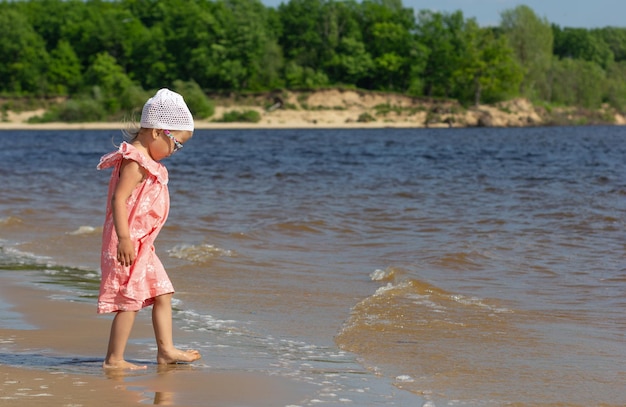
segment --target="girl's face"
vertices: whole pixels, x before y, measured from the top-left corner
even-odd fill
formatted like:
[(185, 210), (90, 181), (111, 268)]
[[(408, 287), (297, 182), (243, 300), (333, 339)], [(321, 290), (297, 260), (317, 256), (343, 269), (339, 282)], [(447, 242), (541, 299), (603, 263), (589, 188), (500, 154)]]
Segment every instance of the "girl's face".
[(151, 144), (149, 149), (151, 157), (156, 161), (159, 161), (170, 156), (175, 152), (182, 148), (182, 147), (192, 136), (192, 131), (168, 130), (164, 130), (158, 129), (156, 136)]

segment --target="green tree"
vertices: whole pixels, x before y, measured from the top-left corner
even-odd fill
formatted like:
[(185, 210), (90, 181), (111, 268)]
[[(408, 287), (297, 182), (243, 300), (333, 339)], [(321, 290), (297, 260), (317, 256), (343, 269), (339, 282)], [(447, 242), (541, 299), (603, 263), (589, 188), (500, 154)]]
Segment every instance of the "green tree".
[(81, 7), (77, 7), (70, 15), (70, 20), (63, 25), (61, 37), (70, 42), (85, 67), (92, 63), (95, 56), (100, 53), (105, 52), (115, 58), (121, 66), (125, 65), (132, 52), (134, 37), (129, 34), (128, 27), (133, 25), (136, 21), (131, 13), (123, 8), (119, 2), (91, 1)]
[[(257, 0), (221, 0), (214, 2), (198, 1), (193, 4), (181, 7), (187, 11), (177, 10), (178, 15), (175, 20), (161, 27), (166, 36), (165, 47), (172, 50), (171, 73), (186, 80), (193, 80), (206, 89), (238, 90), (263, 89), (281, 85), (282, 55), (280, 47), (276, 43), (275, 33), (272, 27), (275, 17)], [(181, 26), (180, 21), (185, 21), (184, 27), (176, 28), (179, 32), (172, 32), (172, 27)], [(187, 61), (183, 69), (175, 69), (182, 60)], [(181, 47), (181, 42), (187, 46)]]
[(323, 71), (317, 71), (308, 67), (303, 67), (292, 61), (287, 63), (285, 70), (285, 76), (287, 87), (294, 89), (314, 89), (327, 86), (330, 84), (328, 77)]
[(348, 67), (353, 63), (369, 63), (367, 54), (362, 44), (358, 23), (355, 19), (355, 11), (356, 5), (355, 1), (339, 2), (328, 0), (292, 0), (288, 3), (279, 5), (278, 11), (282, 28), (278, 39), (288, 63), (285, 72), (289, 86), (303, 86), (307, 83), (317, 86), (324, 86), (330, 77), (334, 81), (343, 83), (358, 81), (363, 74), (367, 72), (367, 67)]
[(215, 2), (200, 0), (187, 1), (181, 0), (121, 0), (124, 7), (133, 17), (127, 29), (134, 40), (130, 56), (122, 66), (128, 71), (130, 76), (147, 88), (157, 88), (170, 85), (176, 80), (194, 80), (202, 86), (207, 83), (206, 74), (216, 62), (214, 56), (205, 51), (215, 44), (222, 28), (215, 17), (217, 6)]
[(331, 82), (349, 85), (357, 85), (371, 74), (373, 63), (370, 55), (363, 40), (359, 24), (356, 18), (358, 13), (358, 4), (351, 0), (346, 2), (336, 1), (328, 1), (324, 3), (318, 24), (322, 31), (323, 48), (319, 52), (324, 71), (328, 76)]
[(50, 60), (47, 71), (48, 79), (48, 86), (51, 92), (60, 95), (66, 95), (78, 91), (82, 85), (82, 76), (81, 65), (78, 57), (69, 43), (65, 40), (60, 40), (55, 48), (50, 53)]
[(554, 54), (562, 59), (567, 58), (582, 59), (588, 61), (594, 62), (605, 69), (614, 59), (613, 53), (608, 45), (598, 33), (593, 31), (581, 28), (566, 28), (562, 29), (557, 26), (553, 26), (554, 40)]
[(264, 44), (264, 48), (260, 58), (260, 66), (262, 67), (258, 74), (258, 81), (264, 89), (276, 89), (284, 86), (284, 79), (281, 77), (284, 70), (285, 61), (283, 56), (282, 49), (278, 44), (276, 39), (271, 39)]
[(373, 69), (364, 87), (372, 89), (389, 90), (403, 92), (407, 91), (414, 94), (422, 92), (420, 76), (426, 64), (427, 48), (420, 43), (415, 35), (416, 25), (415, 15), (412, 9), (403, 7), (401, 0), (366, 0), (361, 4), (360, 23), (363, 34), (363, 41), (373, 61)]
[(11, 9), (0, 12), (0, 25), (3, 29), (3, 33), (0, 37), (0, 84), (1, 91), (23, 94), (29, 94), (44, 95), (47, 89), (45, 70), (48, 64), (49, 56), (45, 48), (45, 43), (23, 14)]
[(58, 43), (63, 39), (67, 40), (65, 31), (67, 27), (81, 20), (87, 6), (86, 2), (79, 0), (32, 0), (26, 1), (15, 2), (16, 9), (28, 19), (37, 33), (41, 36), (45, 43), (48, 52), (57, 47)]
[(594, 29), (593, 32), (606, 43), (614, 56), (615, 61), (626, 61), (626, 28), (610, 27), (605, 27), (598, 29)]
[(504, 11), (501, 15), (502, 19), (500, 27), (506, 36), (517, 60), (524, 69), (524, 79), (521, 85), (521, 93), (534, 98), (546, 99), (549, 94), (547, 75), (552, 61), (553, 49), (553, 35), (551, 26), (546, 19), (540, 19), (530, 7), (522, 5), (510, 10)]
[(467, 22), (464, 36), (465, 42), (458, 69), (454, 72), (454, 76), (458, 83), (457, 88), (458, 93), (456, 96), (462, 101), (471, 101), (478, 106), (484, 98), (487, 102), (493, 102), (503, 100), (513, 95), (518, 91), (523, 75), (522, 69), (516, 62), (505, 37), (496, 38), (492, 29), (481, 29), (473, 19)]
[[(235, 79), (234, 86), (237, 90), (246, 89), (258, 90), (266, 88), (270, 84), (263, 82), (268, 77), (276, 76), (276, 71), (265, 77), (262, 73), (267, 67), (261, 64), (271, 57), (278, 57), (277, 62), (282, 59), (279, 50), (275, 47), (276, 41), (271, 35), (268, 25), (268, 19), (267, 10), (259, 0), (222, 0), (230, 13), (224, 14), (222, 23), (225, 29), (225, 35), (222, 41), (228, 45), (227, 60), (235, 62), (241, 69), (241, 75)], [(278, 64), (272, 68), (277, 70), (283, 67)]]
[(377, 79), (374, 86), (379, 89), (402, 91), (408, 89), (408, 81), (415, 68), (424, 66), (423, 61), (418, 60), (424, 53), (415, 42), (413, 36), (410, 31), (411, 27), (405, 27), (400, 24), (392, 22), (376, 22), (371, 28), (371, 35), (372, 41), (370, 45), (373, 49), (375, 70), (373, 76)]
[(428, 49), (428, 54), (423, 74), (424, 92), (426, 96), (445, 97), (451, 97), (456, 93), (454, 73), (460, 69), (463, 55), (465, 22), (461, 11), (450, 14), (421, 10), (418, 17), (417, 30), (418, 41)]
[(551, 101), (558, 104), (580, 106), (590, 108), (598, 108), (602, 103), (605, 79), (605, 72), (600, 66), (593, 62), (568, 58), (554, 61), (552, 77), (556, 79), (552, 83)]
[(606, 71), (606, 79), (604, 93), (604, 100), (619, 111), (623, 113), (626, 112), (626, 61), (621, 61), (610, 64)]
[(315, 71), (322, 69), (323, 65), (324, 42), (323, 33), (324, 31), (320, 25), (323, 13), (324, 0), (291, 0), (287, 3), (281, 3), (278, 9), (282, 30), (279, 42), (287, 59), (292, 62), (292, 66), (299, 66), (309, 68)]
[(325, 66), (331, 75), (331, 80), (335, 83), (352, 84), (356, 84), (369, 75), (374, 66), (374, 62), (367, 51), (364, 43), (352, 37), (346, 37), (341, 39), (335, 53), (331, 59)]
[(96, 55), (94, 61), (85, 74), (85, 80), (91, 87), (92, 97), (101, 103), (106, 112), (113, 114), (121, 110), (129, 111), (142, 105), (145, 100), (145, 96), (141, 88), (132, 81), (112, 56), (105, 52)]
[(166, 49), (165, 38), (161, 25), (149, 28), (142, 25), (136, 28), (138, 32), (131, 53), (128, 58), (126, 63), (125, 70), (131, 78), (141, 84), (144, 89), (157, 89), (172, 82), (173, 78), (178, 77), (178, 69), (174, 72), (171, 71), (173, 64)]

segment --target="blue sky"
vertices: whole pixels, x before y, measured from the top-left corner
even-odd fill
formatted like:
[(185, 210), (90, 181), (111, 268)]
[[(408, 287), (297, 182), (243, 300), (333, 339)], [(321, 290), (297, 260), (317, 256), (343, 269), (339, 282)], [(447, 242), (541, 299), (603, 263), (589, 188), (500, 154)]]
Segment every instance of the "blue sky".
[[(545, 17), (550, 23), (554, 23), (562, 27), (593, 28), (611, 26), (626, 27), (626, 0), (402, 0), (405, 6), (418, 10), (428, 9), (441, 12), (452, 12), (461, 10), (466, 18), (475, 17), (481, 26), (496, 25), (500, 24), (500, 13), (505, 10), (514, 8), (522, 4), (529, 6), (540, 17)], [(261, 0), (266, 6), (276, 6), (282, 2), (281, 0)]]

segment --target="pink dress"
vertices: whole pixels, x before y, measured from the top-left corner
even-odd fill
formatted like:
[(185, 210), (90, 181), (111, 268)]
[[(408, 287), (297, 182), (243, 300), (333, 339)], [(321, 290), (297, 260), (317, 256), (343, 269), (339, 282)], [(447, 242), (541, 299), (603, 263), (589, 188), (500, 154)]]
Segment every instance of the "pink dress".
[[(168, 173), (164, 165), (147, 157), (130, 144), (122, 143), (118, 150), (103, 156), (97, 168), (101, 169), (113, 167), (113, 171), (109, 185), (107, 207), (102, 239), (101, 266), (102, 276), (98, 301), (97, 313), (105, 313), (121, 311), (136, 311), (153, 304), (156, 296), (175, 292), (172, 284), (161, 262), (155, 253), (154, 242), (166, 220), (169, 210)], [(117, 184), (123, 158), (135, 161), (147, 171), (146, 179), (134, 189), (126, 204), (128, 208), (130, 233), (136, 253), (136, 259), (130, 267), (123, 266), (117, 260), (118, 239), (113, 222), (111, 199)]]

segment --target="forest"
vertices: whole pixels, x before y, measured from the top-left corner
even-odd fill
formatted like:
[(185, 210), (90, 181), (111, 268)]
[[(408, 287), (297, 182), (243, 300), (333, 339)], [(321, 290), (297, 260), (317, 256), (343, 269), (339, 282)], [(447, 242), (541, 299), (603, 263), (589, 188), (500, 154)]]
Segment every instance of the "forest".
[(0, 1), (0, 79), (0, 97), (4, 102), (2, 109), (16, 108), (15, 101), (64, 101), (49, 113), (48, 120), (106, 120), (141, 105), (156, 88), (169, 87), (184, 94), (195, 116), (208, 117), (213, 113), (209, 94), (264, 92), (279, 89), (295, 90), (341, 88), (397, 93), (411, 96), (456, 100), (465, 106), (491, 103), (522, 97), (547, 106), (577, 106), (595, 109), (605, 104), (623, 113), (626, 108), (626, 27), (608, 27), (592, 29), (556, 26), (524, 4), (502, 12), (499, 26), (482, 27), (472, 18), (466, 18), (462, 12), (442, 13), (405, 7), (400, 0), (288, 0), (275, 7), (264, 6), (260, 0), (67, 0)]

